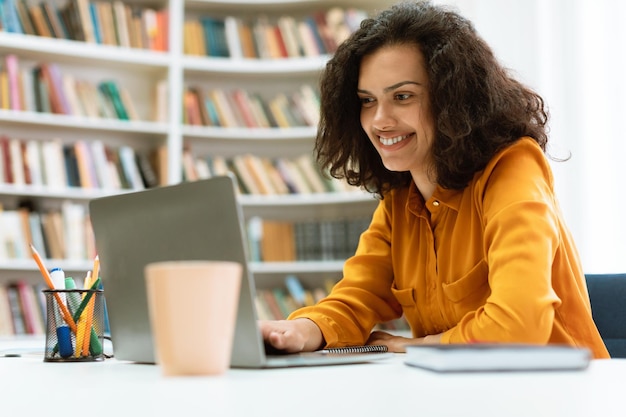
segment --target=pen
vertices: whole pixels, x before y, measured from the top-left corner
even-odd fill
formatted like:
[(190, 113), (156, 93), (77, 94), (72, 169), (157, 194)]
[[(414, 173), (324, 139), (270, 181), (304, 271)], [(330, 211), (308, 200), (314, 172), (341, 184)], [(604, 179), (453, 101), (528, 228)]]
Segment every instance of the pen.
[[(61, 307), (60, 305), (54, 308), (54, 314), (56, 325), (56, 330), (58, 345), (58, 352), (62, 358), (67, 358), (71, 356), (73, 352), (70, 328), (63, 320), (59, 311)], [(60, 268), (53, 268), (50, 272), (50, 276), (55, 289), (60, 289), (64, 287), (65, 276), (64, 271)], [(59, 296), (56, 301), (64, 302), (63, 297)]]
[[(67, 300), (71, 315), (72, 313), (73, 315), (78, 308), (80, 304), (81, 299), (78, 293), (73, 291), (67, 293)], [(75, 280), (71, 277), (65, 277), (64, 286), (66, 290), (76, 290)]]
[[(49, 273), (45, 267), (41, 258), (39, 254), (31, 243), (30, 246), (33, 258), (37, 264), (44, 279), (46, 284), (50, 289), (54, 290), (55, 288)], [(62, 300), (59, 293), (54, 292), (54, 295), (63, 315), (63, 318), (70, 328), (72, 332), (76, 333), (76, 324), (74, 320)]]

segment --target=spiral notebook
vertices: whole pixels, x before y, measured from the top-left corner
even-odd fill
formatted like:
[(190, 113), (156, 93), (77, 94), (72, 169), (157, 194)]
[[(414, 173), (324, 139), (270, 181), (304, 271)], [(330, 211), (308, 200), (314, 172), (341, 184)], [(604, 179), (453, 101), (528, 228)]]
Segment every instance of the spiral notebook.
[(173, 260), (223, 260), (239, 262), (244, 266), (231, 366), (253, 368), (299, 366), (365, 362), (387, 358), (393, 354), (374, 347), (357, 347), (296, 354), (271, 355), (267, 353), (258, 327), (254, 299), (256, 291), (247, 261), (243, 215), (236, 196), (236, 182), (230, 175), (95, 199), (89, 202), (91, 220), (100, 262), (114, 353), (116, 359), (147, 363), (155, 363), (145, 289), (143, 270), (146, 263)]

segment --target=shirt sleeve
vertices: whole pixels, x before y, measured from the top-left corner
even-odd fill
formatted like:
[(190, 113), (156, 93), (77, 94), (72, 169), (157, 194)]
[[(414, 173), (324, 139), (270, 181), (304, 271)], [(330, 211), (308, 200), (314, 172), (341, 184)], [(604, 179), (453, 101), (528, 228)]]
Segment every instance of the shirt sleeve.
[(372, 222), (366, 231), (361, 235), (356, 253), (345, 262), (342, 279), (336, 284), (330, 294), (315, 306), (302, 308), (292, 313), (287, 319), (305, 317), (311, 319), (321, 328), (327, 346), (359, 345), (365, 343), (373, 327), (377, 323), (400, 317), (402, 313), (401, 307), (391, 292), (393, 276), (390, 252), (390, 225), (386, 199), (382, 200), (373, 215)]

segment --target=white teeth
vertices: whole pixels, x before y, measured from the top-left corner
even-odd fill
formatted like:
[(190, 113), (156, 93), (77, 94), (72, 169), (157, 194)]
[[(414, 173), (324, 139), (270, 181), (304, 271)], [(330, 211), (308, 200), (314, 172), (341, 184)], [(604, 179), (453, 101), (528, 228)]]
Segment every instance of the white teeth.
[(405, 135), (403, 136), (399, 136), (391, 138), (387, 138), (379, 137), (380, 142), (384, 145), (388, 146), (397, 143), (410, 136), (411, 135)]

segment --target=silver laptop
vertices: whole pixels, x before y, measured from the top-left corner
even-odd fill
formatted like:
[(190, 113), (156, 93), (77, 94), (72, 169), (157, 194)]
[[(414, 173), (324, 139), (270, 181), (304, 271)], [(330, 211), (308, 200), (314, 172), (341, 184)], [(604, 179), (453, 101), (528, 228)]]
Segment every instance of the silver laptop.
[(117, 359), (145, 363), (155, 363), (152, 336), (149, 321), (143, 272), (144, 266), (150, 262), (176, 260), (224, 260), (240, 262), (244, 267), (244, 278), (242, 282), (231, 363), (232, 367), (258, 368), (315, 365), (364, 362), (389, 357), (390, 353), (331, 354), (320, 352), (280, 355), (267, 355), (258, 326), (254, 302), (255, 292), (254, 282), (247, 263), (247, 249), (242, 210), (236, 197), (235, 180), (228, 175), (204, 180), (185, 183), (95, 199), (89, 202), (90, 213), (101, 269), (101, 273), (107, 307), (114, 354)]

